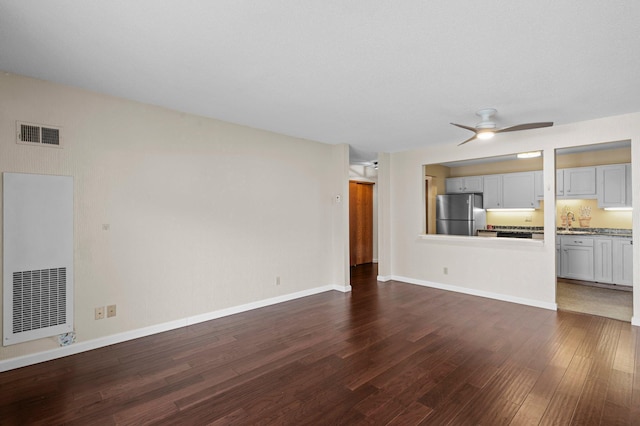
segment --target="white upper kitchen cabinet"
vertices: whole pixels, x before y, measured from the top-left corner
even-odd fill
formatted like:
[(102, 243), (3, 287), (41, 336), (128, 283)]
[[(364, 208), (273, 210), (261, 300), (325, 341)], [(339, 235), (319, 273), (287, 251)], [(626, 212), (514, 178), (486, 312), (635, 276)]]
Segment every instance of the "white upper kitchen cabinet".
[(563, 197), (564, 195), (564, 170), (557, 170), (556, 173), (556, 197)]
[(503, 208), (502, 202), (503, 198), (502, 193), (502, 189), (503, 175), (485, 175), (484, 178), (483, 205), (484, 209), (498, 208)]
[(557, 196), (565, 198), (596, 198), (597, 194), (596, 181), (596, 167), (582, 167), (578, 168), (572, 168), (559, 170), (557, 176)]
[(631, 164), (627, 164), (625, 165), (626, 173), (626, 206), (628, 207), (632, 207), (632, 174), (631, 170), (632, 170)]
[(535, 185), (535, 198), (539, 201), (544, 199), (544, 183), (543, 172), (544, 171), (540, 170), (534, 172)]
[(511, 173), (502, 175), (503, 178), (502, 183), (503, 189), (502, 193), (503, 197), (503, 208), (535, 208), (537, 203), (535, 197), (535, 177), (534, 172), (523, 172), (521, 173)]
[(602, 208), (607, 207), (624, 207), (628, 205), (627, 200), (627, 165), (623, 164), (614, 164), (614, 165), (597, 166), (597, 191), (598, 207)]
[(483, 193), (483, 176), (468, 176), (470, 177), (465, 177), (447, 178), (445, 181), (445, 188), (447, 194), (458, 193)]

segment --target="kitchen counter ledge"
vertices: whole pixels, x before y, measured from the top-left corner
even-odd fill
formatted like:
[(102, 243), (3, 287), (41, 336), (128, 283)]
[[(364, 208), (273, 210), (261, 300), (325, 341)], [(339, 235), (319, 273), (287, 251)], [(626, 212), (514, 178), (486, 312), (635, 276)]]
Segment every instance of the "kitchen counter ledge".
[(505, 247), (512, 246), (531, 247), (531, 248), (544, 246), (544, 240), (540, 239), (516, 238), (487, 237), (469, 236), (463, 236), (436, 234), (420, 234), (418, 238), (426, 241), (440, 243), (452, 243), (464, 245), (479, 246), (500, 246)]

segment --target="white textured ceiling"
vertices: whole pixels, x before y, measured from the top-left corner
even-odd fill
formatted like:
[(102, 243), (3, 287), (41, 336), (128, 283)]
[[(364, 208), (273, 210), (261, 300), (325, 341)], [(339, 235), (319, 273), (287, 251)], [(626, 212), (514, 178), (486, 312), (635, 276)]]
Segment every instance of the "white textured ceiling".
[(479, 120), (473, 113), (484, 106), (498, 108), (498, 126), (537, 121), (553, 121), (558, 124), (640, 111), (640, 1), (495, 0), (405, 1), (353, 0), (173, 0), (55, 0), (0, 0), (0, 70), (15, 73), (303, 138), (330, 143), (349, 143), (360, 150), (394, 152), (431, 145), (457, 143), (471, 136), (469, 132), (449, 125), (451, 121), (473, 126)]

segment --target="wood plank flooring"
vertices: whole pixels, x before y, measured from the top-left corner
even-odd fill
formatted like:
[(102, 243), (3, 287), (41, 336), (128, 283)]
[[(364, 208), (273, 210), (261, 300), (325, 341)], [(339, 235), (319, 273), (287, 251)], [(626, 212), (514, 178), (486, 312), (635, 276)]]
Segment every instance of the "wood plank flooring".
[(622, 321), (568, 312), (556, 312), (395, 282), (377, 283), (375, 265), (363, 265), (352, 269), (352, 293), (328, 292), (0, 374), (0, 425), (44, 424), (97, 425), (123, 424), (246, 425), (262, 424), (293, 425), (388, 425), (527, 425), (531, 424), (588, 425), (640, 425), (640, 329)]

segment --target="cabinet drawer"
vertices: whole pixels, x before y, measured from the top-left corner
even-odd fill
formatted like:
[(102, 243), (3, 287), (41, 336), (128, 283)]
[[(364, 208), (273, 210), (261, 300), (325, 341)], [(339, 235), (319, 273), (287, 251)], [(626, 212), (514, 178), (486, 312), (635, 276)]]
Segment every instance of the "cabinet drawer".
[(565, 246), (582, 246), (593, 247), (594, 243), (594, 239), (592, 238), (584, 238), (569, 236), (563, 236), (562, 241), (562, 245)]

